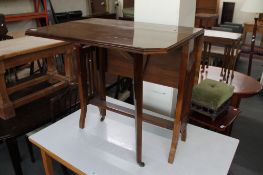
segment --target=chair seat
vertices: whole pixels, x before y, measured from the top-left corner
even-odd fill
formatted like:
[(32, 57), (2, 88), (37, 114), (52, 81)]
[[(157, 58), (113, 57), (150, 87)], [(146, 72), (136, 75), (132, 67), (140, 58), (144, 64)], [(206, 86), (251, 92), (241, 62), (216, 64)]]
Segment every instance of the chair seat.
[(134, 18), (134, 7), (130, 7), (132, 8), (124, 8), (123, 11), (123, 16), (127, 18)]
[(202, 106), (213, 110), (217, 110), (218, 109), (232, 96), (234, 88), (233, 86), (230, 86), (224, 83), (209, 79), (205, 79), (199, 84), (194, 87), (192, 93), (192, 102), (193, 102)]
[[(254, 54), (257, 55), (263, 56), (263, 47), (257, 46), (255, 46), (254, 50)], [(244, 44), (246, 45), (242, 45), (241, 50), (242, 53), (248, 53), (249, 54), (251, 49), (250, 45)]]

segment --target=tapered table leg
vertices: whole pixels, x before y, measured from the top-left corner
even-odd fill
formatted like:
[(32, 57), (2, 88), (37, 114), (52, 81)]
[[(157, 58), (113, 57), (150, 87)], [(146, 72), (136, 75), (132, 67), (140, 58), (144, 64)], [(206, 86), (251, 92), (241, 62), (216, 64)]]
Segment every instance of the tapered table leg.
[(45, 172), (46, 175), (54, 175), (53, 167), (52, 164), (52, 160), (50, 156), (43, 150), (41, 148), (41, 152), (42, 160)]
[[(106, 64), (107, 54), (107, 50), (104, 48), (97, 48), (97, 57), (99, 60), (99, 94), (100, 98), (102, 101), (106, 101), (106, 95), (105, 78)], [(106, 109), (99, 107), (101, 117), (101, 121), (104, 121), (106, 114)]]
[(134, 55), (134, 64), (133, 71), (134, 81), (134, 93), (135, 101), (134, 99), (135, 109), (135, 116), (136, 136), (136, 150), (137, 162), (141, 167), (145, 166), (144, 162), (142, 162), (142, 118), (143, 112), (142, 114), (143, 92), (143, 56), (141, 55)]
[(12, 138), (7, 140), (6, 141), (7, 146), (9, 153), (10, 157), (15, 173), (15, 175), (23, 175), (21, 166), (20, 161), (20, 155), (17, 143), (16, 138)]
[(182, 129), (182, 140), (185, 141), (186, 139), (187, 132), (186, 128), (187, 124), (187, 118), (189, 114), (190, 110), (190, 105), (192, 90), (194, 84), (197, 83), (197, 77), (195, 77), (199, 75), (200, 64), (201, 60), (201, 49), (203, 41), (203, 36), (200, 37), (199, 37), (195, 40), (194, 53), (194, 63), (192, 67), (189, 67), (190, 52), (190, 48), (189, 43), (187, 43), (183, 46), (182, 53), (181, 63), (179, 72), (180, 78), (179, 76), (178, 93), (176, 108), (175, 118), (173, 130), (173, 134), (171, 146), (168, 161), (169, 163), (173, 163), (177, 146), (180, 132), (180, 129)]
[(83, 53), (81, 46), (82, 45), (76, 45), (76, 51), (77, 69), (77, 75), (79, 86), (79, 91), (80, 103), (81, 111), (79, 125), (80, 128), (84, 128), (85, 126), (85, 121), (87, 110), (87, 71)]
[(169, 163), (173, 163), (176, 150), (179, 136), (180, 132), (181, 124), (181, 119), (184, 112), (183, 110), (184, 106), (185, 90), (186, 92), (185, 85), (187, 71), (187, 67), (189, 59), (189, 54), (190, 56), (189, 49), (189, 43), (188, 43), (183, 46), (183, 53), (182, 57), (181, 62), (179, 73), (180, 77), (179, 76), (178, 94), (176, 108), (175, 119), (174, 123), (172, 141), (169, 156), (168, 161)]

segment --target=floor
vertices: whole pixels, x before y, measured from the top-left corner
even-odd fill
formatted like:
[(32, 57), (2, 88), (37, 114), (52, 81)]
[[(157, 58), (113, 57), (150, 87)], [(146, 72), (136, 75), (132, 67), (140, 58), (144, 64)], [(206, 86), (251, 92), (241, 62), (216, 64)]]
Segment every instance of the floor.
[[(252, 97), (242, 100), (240, 108), (242, 112), (237, 120), (234, 125), (232, 133), (232, 137), (240, 139), (240, 144), (233, 162), (231, 168), (231, 174), (236, 175), (263, 175), (263, 168), (262, 164), (263, 154), (262, 147), (263, 149), (263, 112), (262, 108), (263, 100), (263, 94)], [(29, 156), (23, 136), (19, 140), (19, 147), (21, 152), (22, 162), (21, 162), (24, 174), (27, 175), (43, 175), (43, 169), (39, 151), (34, 147), (34, 151), (37, 158), (36, 162), (32, 163)], [(4, 144), (0, 144), (0, 175), (14, 175), (7, 151), (7, 150)], [(253, 65), (253, 77), (259, 78), (263, 69), (263, 62), (255, 62)], [(238, 70), (245, 73), (245, 68), (247, 63), (244, 59), (240, 59), (238, 63)], [(60, 166), (56, 163), (54, 163), (56, 174), (63, 174)]]
[[(263, 108), (262, 110), (263, 102), (263, 92), (253, 97), (242, 100), (240, 105), (241, 113), (239, 117), (235, 123), (232, 133), (232, 137), (240, 139), (240, 143), (232, 165), (231, 170), (234, 175), (262, 175), (263, 173), (262, 159), (263, 159), (263, 125)], [(263, 70), (263, 62), (255, 61), (253, 64), (253, 72), (252, 76), (256, 78), (260, 78)], [(245, 68), (247, 63), (244, 59), (240, 59), (237, 66), (238, 71), (242, 72), (246, 72)]]

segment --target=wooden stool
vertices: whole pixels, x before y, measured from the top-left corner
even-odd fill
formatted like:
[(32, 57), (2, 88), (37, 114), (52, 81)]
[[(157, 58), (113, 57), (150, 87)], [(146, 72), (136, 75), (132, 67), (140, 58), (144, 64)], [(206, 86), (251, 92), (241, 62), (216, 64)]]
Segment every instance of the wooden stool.
[(208, 128), (206, 129), (212, 130), (217, 132), (222, 133), (226, 135), (231, 135), (231, 132), (233, 124), (235, 120), (238, 116), (240, 112), (240, 110), (236, 108), (230, 106), (228, 110), (220, 116), (217, 117), (214, 121), (208, 117), (196, 112), (192, 112), (190, 115), (189, 120), (190, 118), (190, 123), (203, 127)]
[[(72, 73), (71, 64), (72, 60), (73, 46), (66, 42), (61, 41), (42, 38), (34, 37), (30, 37), (26, 36), (26, 37), (19, 38), (11, 40), (2, 41), (0, 44), (0, 118), (5, 120), (11, 118), (15, 116), (15, 111), (14, 109), (45, 96), (58, 90), (66, 86), (70, 80), (72, 81)], [(6, 87), (5, 76), (5, 70), (37, 60), (46, 58), (48, 67), (47, 74), (18, 84), (10, 87)], [(53, 85), (46, 88), (42, 89), (38, 91), (14, 100), (10, 100), (10, 95), (26, 88), (34, 86), (47, 81)], [(59, 54), (64, 54), (65, 76), (59, 75), (55, 66), (53, 58)]]

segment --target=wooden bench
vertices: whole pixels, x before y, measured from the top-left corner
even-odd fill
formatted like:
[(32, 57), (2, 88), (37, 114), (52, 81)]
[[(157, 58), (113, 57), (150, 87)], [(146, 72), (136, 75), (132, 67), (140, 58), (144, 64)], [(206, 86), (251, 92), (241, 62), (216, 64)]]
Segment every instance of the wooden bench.
[[(11, 118), (15, 116), (15, 108), (19, 107), (56, 91), (66, 86), (73, 79), (71, 66), (73, 50), (73, 46), (66, 42), (61, 41), (28, 36), (19, 38), (0, 42), (0, 118), (5, 119), (5, 120)], [(7, 87), (5, 80), (5, 70), (37, 60), (46, 58), (48, 67), (47, 69), (47, 73), (43, 75), (33, 79), (17, 84), (13, 86)], [(46, 88), (37, 91), (17, 99), (11, 100), (10, 96), (14, 93), (22, 90), (29, 87), (35, 86), (39, 84), (44, 82), (48, 82), (52, 84)], [(59, 75), (56, 68), (53, 58), (59, 54), (64, 54), (65, 76)]]

